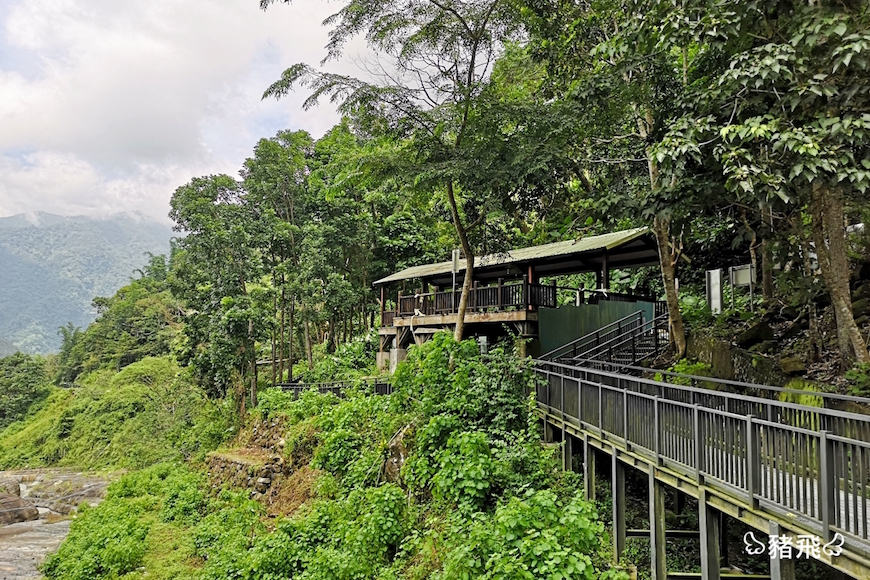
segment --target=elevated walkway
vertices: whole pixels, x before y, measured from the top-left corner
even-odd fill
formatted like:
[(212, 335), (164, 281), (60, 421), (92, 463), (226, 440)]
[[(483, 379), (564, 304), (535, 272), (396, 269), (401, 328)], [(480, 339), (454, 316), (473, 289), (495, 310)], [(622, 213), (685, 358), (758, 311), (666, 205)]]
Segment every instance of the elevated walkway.
[[(594, 497), (594, 466), (597, 454), (610, 456), (614, 504), (614, 554), (621, 555), (626, 544), (624, 472), (628, 466), (644, 472), (649, 484), (653, 579), (687, 578), (692, 575), (665, 569), (664, 490), (668, 489), (699, 499), (702, 578), (714, 580), (724, 577), (720, 571), (720, 514), (734, 518), (765, 534), (791, 537), (795, 547), (800, 536), (820, 537), (820, 544), (841, 543), (839, 556), (820, 549), (818, 559), (853, 578), (870, 579), (870, 519), (870, 416), (843, 412), (835, 409), (842, 401), (867, 402), (855, 397), (813, 393), (820, 406), (797, 405), (778, 400), (783, 393), (807, 394), (800, 391), (664, 372), (660, 381), (642, 377), (649, 370), (636, 365), (661, 347), (655, 341), (667, 338), (659, 317), (648, 323), (630, 317), (550, 353), (535, 368), (543, 380), (537, 392), (538, 409), (544, 421), (546, 437), (564, 440), (565, 468), (571, 468), (574, 450), (582, 447), (587, 496)], [(794, 579), (794, 561), (771, 561), (771, 579)]]

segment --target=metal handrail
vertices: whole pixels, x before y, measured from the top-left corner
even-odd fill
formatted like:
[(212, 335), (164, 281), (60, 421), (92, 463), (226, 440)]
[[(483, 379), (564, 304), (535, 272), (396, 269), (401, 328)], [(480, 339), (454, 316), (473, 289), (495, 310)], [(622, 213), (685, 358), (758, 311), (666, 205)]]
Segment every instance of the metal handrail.
[[(824, 400), (832, 400), (857, 403), (870, 406), (870, 399), (856, 396), (834, 393), (799, 390), (782, 387), (737, 381), (712, 377), (680, 373), (627, 364), (588, 358), (571, 359), (574, 367), (586, 365), (606, 365), (627, 371), (647, 373), (653, 372), (664, 377), (672, 377), (676, 379), (689, 379), (693, 384), (702, 383), (712, 383), (742, 390), (752, 389), (765, 392), (791, 394), (818, 397)], [(667, 383), (676, 386), (686, 386), (676, 383)], [(573, 367), (566, 363), (561, 363), (566, 366)], [(611, 372), (618, 372), (618, 370), (611, 370)]]
[(665, 314), (644, 323), (639, 326), (626, 329), (627, 332), (619, 335), (605, 342), (595, 346), (591, 349), (579, 355), (565, 359), (556, 359), (559, 360), (578, 360), (582, 359), (591, 360), (596, 360), (596, 354), (606, 351), (618, 351), (620, 346), (627, 344), (635, 338), (649, 332), (650, 330), (655, 331), (661, 329), (661, 323), (667, 320), (669, 315)]
[(541, 355), (540, 359), (554, 359), (559, 358), (553, 354), (565, 349), (571, 350), (583, 341), (587, 341), (595, 339), (599, 340), (602, 333), (606, 334), (615, 329), (619, 329), (622, 324), (632, 319), (640, 317), (642, 319), (643, 315), (643, 311), (639, 310), (616, 321), (578, 338), (566, 344)]
[[(845, 538), (845, 548), (865, 558), (870, 554), (870, 416), (680, 385), (635, 376), (539, 360), (535, 371), (544, 378), (536, 393), (539, 409), (549, 421), (579, 429), (684, 475), (691, 480), (715, 489), (754, 510), (773, 515), (786, 511), (803, 517), (791, 519), (794, 530), (820, 536), (827, 543), (836, 531)], [(646, 421), (630, 420), (634, 417), (647, 417)]]

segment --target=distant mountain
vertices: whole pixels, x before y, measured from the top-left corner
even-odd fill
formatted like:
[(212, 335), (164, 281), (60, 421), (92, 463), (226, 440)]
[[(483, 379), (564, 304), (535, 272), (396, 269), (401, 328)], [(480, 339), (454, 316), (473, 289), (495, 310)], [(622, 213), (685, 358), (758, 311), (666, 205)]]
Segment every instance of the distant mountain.
[(19, 349), (14, 345), (4, 340), (0, 339), (0, 358), (2, 358), (16, 353)]
[(79, 216), (69, 218), (40, 212), (30, 221), (23, 215), (0, 218), (0, 338), (0, 351), (10, 343), (25, 352), (40, 353), (56, 351), (59, 347), (58, 327), (71, 323), (84, 328), (97, 315), (90, 303), (95, 296), (109, 296), (135, 276), (133, 271), (148, 262), (146, 253), (165, 254), (169, 252), (169, 240), (174, 234), (168, 225), (124, 215), (103, 219), (95, 219)]

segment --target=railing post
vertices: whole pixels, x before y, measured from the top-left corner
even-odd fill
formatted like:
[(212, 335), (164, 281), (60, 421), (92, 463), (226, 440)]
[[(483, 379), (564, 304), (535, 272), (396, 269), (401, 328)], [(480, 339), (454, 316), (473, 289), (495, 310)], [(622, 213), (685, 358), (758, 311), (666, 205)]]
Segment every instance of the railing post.
[(826, 431), (820, 431), (820, 447), (819, 470), (820, 483), (819, 492), (820, 513), (822, 525), (822, 542), (827, 542), (831, 540), (830, 527), (835, 524), (836, 503), (835, 496), (838, 488), (834, 470), (835, 463), (833, 442), (828, 437), (830, 433)]
[(503, 309), (503, 278), (498, 278), (498, 301), (497, 308), (499, 311)]
[(657, 395), (653, 397), (654, 413), (654, 425), (653, 444), (656, 457), (656, 466), (661, 466), (661, 456), (660, 429), (661, 431), (659, 408), (659, 399)]
[(598, 423), (597, 427), (603, 431), (603, 393), (602, 386), (600, 382), (598, 382)]
[(758, 433), (755, 428), (754, 419), (753, 415), (746, 416), (746, 426), (747, 430), (746, 475), (748, 498), (749, 503), (752, 509), (758, 509), (758, 501), (757, 496), (761, 491), (761, 473), (760, 450)]
[(700, 410), (698, 405), (694, 403), (693, 410), (694, 442), (695, 467), (696, 477), (699, 486), (703, 484), (702, 476), (703, 466), (703, 442), (704, 444), (700, 418)]
[[(628, 434), (628, 401), (627, 390), (623, 388), (622, 394), (623, 404), (622, 414), (623, 416), (623, 437), (625, 441), (626, 450), (630, 448), (630, 444)], [(621, 384), (619, 388), (622, 388)], [(621, 382), (621, 378), (619, 381)]]

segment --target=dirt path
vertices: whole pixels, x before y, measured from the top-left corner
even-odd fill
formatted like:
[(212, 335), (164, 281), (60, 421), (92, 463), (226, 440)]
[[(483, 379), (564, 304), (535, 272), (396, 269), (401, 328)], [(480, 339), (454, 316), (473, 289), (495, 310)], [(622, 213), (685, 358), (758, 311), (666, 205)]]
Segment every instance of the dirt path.
[(0, 580), (36, 580), (43, 578), (37, 568), (47, 554), (56, 550), (70, 530), (70, 519), (65, 515), (83, 500), (94, 505), (104, 496), (108, 481), (104, 477), (84, 474), (66, 470), (40, 470), (0, 471), (0, 479), (16, 479), (20, 485), (22, 498), (27, 498), (39, 508), (40, 519), (0, 527)]

